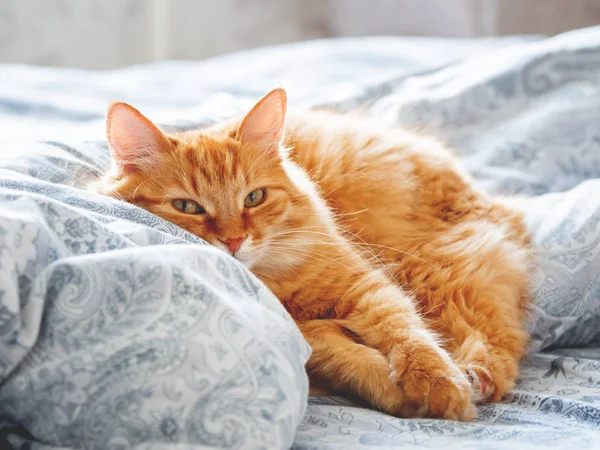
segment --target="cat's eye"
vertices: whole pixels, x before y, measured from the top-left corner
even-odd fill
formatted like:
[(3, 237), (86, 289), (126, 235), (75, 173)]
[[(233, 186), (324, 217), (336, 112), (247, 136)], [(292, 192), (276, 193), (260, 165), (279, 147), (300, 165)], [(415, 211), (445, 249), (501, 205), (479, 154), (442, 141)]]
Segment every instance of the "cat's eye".
[(203, 207), (196, 202), (192, 200), (177, 199), (172, 201), (174, 208), (183, 213), (188, 214), (203, 214), (206, 212)]
[(244, 203), (244, 207), (249, 208), (255, 207), (263, 203), (266, 198), (266, 191), (264, 188), (253, 191), (245, 198)]

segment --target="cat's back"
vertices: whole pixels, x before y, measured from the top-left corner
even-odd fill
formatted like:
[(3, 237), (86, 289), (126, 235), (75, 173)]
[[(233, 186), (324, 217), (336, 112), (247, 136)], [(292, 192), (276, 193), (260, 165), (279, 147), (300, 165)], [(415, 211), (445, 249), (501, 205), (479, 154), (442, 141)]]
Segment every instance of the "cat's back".
[(456, 157), (439, 141), (430, 136), (420, 134), (398, 127), (391, 128), (380, 124), (374, 119), (352, 114), (338, 114), (325, 111), (314, 110), (298, 113), (291, 113), (287, 119), (285, 145), (289, 147), (292, 159), (303, 167), (313, 176), (319, 179), (325, 174), (319, 174), (319, 169), (337, 172), (340, 176), (346, 171), (366, 170), (375, 170), (383, 173), (393, 170), (396, 175), (416, 170), (422, 173), (429, 170), (455, 173), (466, 178), (466, 174), (461, 168)]
[[(290, 155), (296, 163), (304, 168), (319, 187), (325, 200), (337, 215), (344, 229), (351, 233), (352, 240), (361, 245), (368, 241), (373, 251), (385, 264), (393, 264), (402, 284), (416, 289), (420, 286), (399, 274), (413, 274), (417, 280), (430, 274), (432, 261), (441, 265), (446, 264), (446, 256), (452, 252), (465, 261), (485, 263), (489, 255), (499, 254), (507, 261), (521, 264), (528, 239), (520, 208), (495, 198), (478, 189), (456, 156), (437, 140), (401, 129), (387, 129), (369, 120), (351, 116), (342, 116), (319, 112), (297, 115), (290, 118), (286, 143), (290, 148)], [(444, 275), (449, 279), (460, 278), (452, 269)]]
[(289, 147), (292, 160), (305, 169), (326, 195), (334, 208), (342, 210), (377, 209), (381, 211), (388, 207), (403, 215), (409, 207), (414, 213), (416, 208), (426, 208), (443, 200), (449, 194), (472, 194), (472, 184), (469, 176), (460, 165), (457, 158), (441, 143), (432, 137), (420, 135), (401, 128), (391, 128), (382, 126), (372, 119), (351, 115), (342, 115), (321, 111), (311, 111), (302, 113), (291, 114), (287, 122), (285, 144)]

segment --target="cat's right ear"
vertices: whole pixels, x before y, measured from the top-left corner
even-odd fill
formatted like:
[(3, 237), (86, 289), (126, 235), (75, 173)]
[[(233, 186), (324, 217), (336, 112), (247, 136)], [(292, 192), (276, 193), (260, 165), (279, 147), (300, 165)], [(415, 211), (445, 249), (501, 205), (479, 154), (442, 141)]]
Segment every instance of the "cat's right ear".
[(259, 145), (276, 155), (279, 151), (279, 145), (283, 138), (287, 104), (287, 98), (286, 93), (283, 89), (278, 88), (265, 95), (252, 109), (245, 117), (239, 126), (236, 134), (242, 143), (250, 143)]
[(112, 155), (120, 170), (124, 172), (132, 172), (156, 164), (160, 153), (167, 151), (169, 147), (169, 143), (163, 134), (151, 121), (141, 114), (138, 110), (123, 102), (116, 102), (111, 104), (107, 112), (106, 127), (106, 135)]

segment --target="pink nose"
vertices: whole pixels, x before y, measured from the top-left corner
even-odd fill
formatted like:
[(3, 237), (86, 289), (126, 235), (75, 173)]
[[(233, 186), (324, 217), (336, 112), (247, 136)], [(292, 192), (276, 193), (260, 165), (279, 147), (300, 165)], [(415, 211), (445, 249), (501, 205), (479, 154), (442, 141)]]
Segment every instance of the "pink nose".
[(247, 237), (240, 237), (236, 238), (220, 239), (221, 242), (225, 244), (232, 253), (233, 253), (239, 250), (243, 242), (246, 238)]

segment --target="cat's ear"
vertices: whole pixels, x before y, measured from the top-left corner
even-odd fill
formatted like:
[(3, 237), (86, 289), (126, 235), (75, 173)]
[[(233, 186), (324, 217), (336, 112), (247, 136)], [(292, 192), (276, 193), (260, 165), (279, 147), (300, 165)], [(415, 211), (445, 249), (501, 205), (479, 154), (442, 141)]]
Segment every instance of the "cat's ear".
[(287, 98), (286, 93), (283, 89), (279, 88), (272, 91), (262, 98), (243, 119), (237, 130), (237, 137), (243, 143), (251, 143), (260, 145), (276, 153), (279, 151), (279, 145), (283, 138), (287, 104)]
[(159, 129), (136, 109), (126, 103), (116, 102), (111, 104), (108, 110), (106, 124), (106, 135), (112, 155), (120, 170), (127, 172), (132, 172), (156, 164), (161, 153), (167, 151), (169, 147), (167, 139)]

